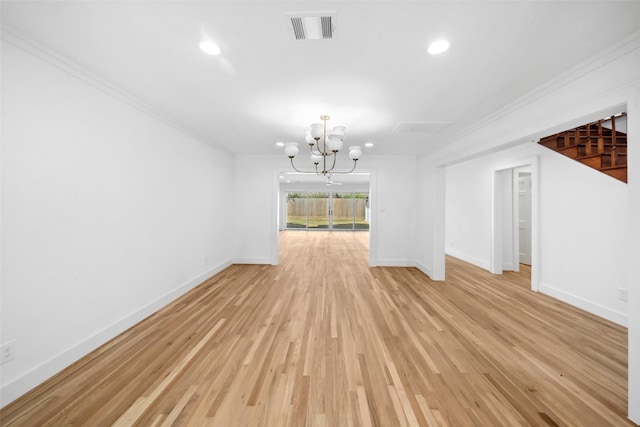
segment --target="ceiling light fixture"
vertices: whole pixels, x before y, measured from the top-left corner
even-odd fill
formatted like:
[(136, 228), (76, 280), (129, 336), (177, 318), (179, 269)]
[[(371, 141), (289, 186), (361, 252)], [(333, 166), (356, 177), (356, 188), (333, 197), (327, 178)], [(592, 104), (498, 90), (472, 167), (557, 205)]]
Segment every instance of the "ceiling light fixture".
[(372, 148), (374, 145), (375, 144), (371, 142), (367, 142), (363, 145), (368, 148)]
[[(335, 166), (338, 153), (342, 148), (345, 136), (346, 127), (342, 126), (337, 126), (327, 135), (327, 121), (331, 118), (327, 115), (323, 115), (319, 117), (324, 123), (315, 123), (311, 125), (306, 137), (306, 141), (310, 148), (312, 162), (315, 166), (315, 171), (306, 171), (300, 170), (295, 166), (293, 158), (299, 153), (298, 142), (286, 142), (284, 150), (285, 154), (290, 158), (291, 164), (294, 170), (300, 173), (322, 175), (326, 176), (330, 172), (333, 174), (348, 174), (355, 170), (357, 162), (362, 154), (361, 146), (353, 146), (349, 147), (349, 156), (353, 161), (353, 166), (351, 170), (347, 171), (334, 171)], [(321, 162), (323, 166), (319, 166)]]
[(210, 40), (205, 40), (201, 42), (199, 46), (202, 51), (210, 55), (218, 55), (222, 52), (221, 51), (220, 47), (214, 42)]
[(433, 55), (437, 55), (443, 53), (448, 50), (448, 49), (450, 45), (448, 41), (443, 39), (434, 42), (430, 44), (428, 48), (428, 52)]

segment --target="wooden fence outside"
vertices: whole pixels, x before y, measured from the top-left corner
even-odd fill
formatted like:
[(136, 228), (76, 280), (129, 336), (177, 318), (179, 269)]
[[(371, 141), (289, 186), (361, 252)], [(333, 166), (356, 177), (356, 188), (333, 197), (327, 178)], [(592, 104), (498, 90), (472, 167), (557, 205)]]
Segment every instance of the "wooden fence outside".
[[(288, 200), (287, 211), (288, 216), (307, 216), (305, 202), (308, 201), (309, 205), (309, 217), (324, 217), (328, 216), (329, 198), (292, 198)], [(365, 219), (366, 200), (362, 199), (346, 198), (333, 198), (334, 218), (353, 218), (354, 201), (355, 207), (356, 219)]]

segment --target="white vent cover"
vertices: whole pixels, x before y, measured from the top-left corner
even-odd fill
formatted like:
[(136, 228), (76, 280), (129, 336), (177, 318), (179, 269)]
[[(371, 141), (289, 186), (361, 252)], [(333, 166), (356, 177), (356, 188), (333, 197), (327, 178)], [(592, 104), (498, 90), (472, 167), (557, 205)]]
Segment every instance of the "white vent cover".
[(289, 32), (294, 40), (325, 40), (334, 38), (335, 27), (336, 21), (335, 12), (307, 12), (303, 13), (289, 13), (285, 15), (288, 22)]

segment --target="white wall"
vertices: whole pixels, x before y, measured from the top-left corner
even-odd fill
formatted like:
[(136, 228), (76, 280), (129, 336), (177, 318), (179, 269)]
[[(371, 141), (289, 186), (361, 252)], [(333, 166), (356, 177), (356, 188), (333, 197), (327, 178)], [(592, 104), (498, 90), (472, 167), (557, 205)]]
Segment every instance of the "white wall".
[(590, 168), (584, 167), (563, 156), (547, 154), (540, 159), (540, 234), (541, 270), (539, 290), (586, 309), (591, 312), (623, 325), (627, 325), (627, 303), (617, 299), (617, 288), (627, 288), (627, 274), (628, 264), (624, 255), (629, 249), (628, 230), (628, 190), (626, 184), (598, 173)]
[(91, 76), (65, 72), (49, 57), (46, 62), (3, 40), (2, 49), (2, 230), (1, 343), (15, 341), (15, 359), (1, 366), (1, 404), (5, 404), (153, 312), (230, 263), (232, 250), (231, 213), (232, 156), (187, 136), (171, 126), (108, 94)]
[(491, 259), (491, 206), (492, 176), (494, 170), (534, 155), (538, 155), (539, 172), (540, 240), (539, 290), (623, 325), (627, 325), (627, 303), (617, 299), (617, 287), (626, 288), (628, 262), (623, 255), (628, 247), (628, 201), (626, 184), (614, 179), (543, 147), (529, 144), (492, 154), (447, 168), (446, 223), (446, 236), (447, 253), (487, 269)]
[(445, 205), (446, 221), (445, 242), (447, 254), (451, 255), (488, 270), (490, 265), (491, 217), (491, 188), (493, 170), (492, 166), (485, 161), (472, 161), (446, 168), (446, 198)]
[[(637, 260), (640, 253), (640, 227), (636, 224), (640, 214), (640, 180), (637, 175), (638, 156), (634, 157), (640, 143), (640, 122), (634, 122), (634, 108), (637, 119), (640, 86), (640, 31), (610, 49), (580, 64), (559, 77), (493, 114), (454, 138), (441, 142), (441, 149), (436, 153), (420, 158), (421, 197), (430, 200), (445, 187), (444, 179), (434, 189), (428, 185), (436, 168), (456, 164), (463, 160), (506, 149), (510, 146), (551, 134), (606, 116), (628, 106), (629, 169), (629, 182), (626, 188), (628, 196), (627, 204), (621, 203), (621, 208), (626, 210), (627, 227), (623, 232), (630, 236), (625, 247), (617, 250), (626, 260), (626, 284), (630, 292), (628, 324), (629, 329), (629, 415), (633, 421), (640, 424), (640, 316), (637, 312), (640, 305), (640, 273)], [(433, 223), (420, 225), (418, 238), (418, 262), (430, 263), (445, 249), (428, 230), (440, 230), (446, 223), (438, 213), (439, 207), (427, 202), (420, 205), (419, 218), (432, 218)], [(607, 293), (606, 307), (614, 311), (625, 312), (620, 302), (610, 300), (611, 287), (616, 286), (621, 282), (617, 276), (612, 280), (607, 279), (608, 284), (591, 293), (594, 298), (601, 293)], [(543, 268), (540, 281), (551, 287), (564, 286), (556, 283), (555, 278), (564, 277), (569, 270), (582, 268), (582, 261), (578, 264), (565, 264), (563, 272), (556, 268), (553, 277), (546, 275)], [(487, 260), (483, 254), (486, 248), (476, 242), (465, 242), (465, 249), (480, 260)], [(541, 167), (552, 167), (555, 161), (551, 160)], [(552, 211), (542, 212), (549, 221)], [(549, 246), (544, 243), (540, 250), (543, 254)], [(574, 286), (570, 284), (566, 291), (573, 292)], [(474, 165), (475, 173), (479, 172), (479, 165)], [(541, 182), (540, 195), (545, 191)], [(452, 185), (446, 181), (446, 189)], [(546, 209), (541, 202), (541, 210)]]
[(444, 280), (445, 276), (444, 262), (445, 238), (445, 203), (446, 169), (437, 165), (427, 155), (418, 159), (418, 192), (419, 198), (415, 241), (416, 249), (416, 266), (433, 280)]
[(283, 155), (260, 156), (236, 155), (234, 165), (234, 214), (233, 223), (234, 245), (234, 262), (241, 264), (272, 264), (277, 260), (277, 253), (273, 253), (274, 243), (274, 234), (273, 227), (277, 227), (277, 191), (274, 192), (274, 186), (277, 181), (276, 170), (288, 170), (288, 159)]
[[(417, 204), (417, 164), (415, 156), (385, 156), (367, 155), (358, 162), (358, 169), (363, 172), (371, 172), (376, 184), (372, 186), (371, 200), (374, 240), (377, 249), (374, 264), (379, 265), (415, 265), (415, 252), (414, 241)], [(277, 172), (291, 170), (287, 159), (284, 155), (262, 156), (237, 155), (235, 160), (234, 205), (234, 226), (235, 244), (234, 261), (240, 263), (270, 263), (274, 260), (273, 247), (276, 224), (276, 202), (278, 191)]]
[(373, 223), (375, 227), (377, 246), (377, 253), (376, 266), (416, 266), (415, 237), (418, 205), (419, 201), (417, 179), (417, 160), (415, 156), (370, 156), (361, 160), (363, 167), (368, 160), (367, 166), (375, 169), (376, 190), (371, 194)]
[(628, 277), (627, 281), (629, 291), (628, 316), (629, 376), (628, 387), (629, 393), (628, 397), (629, 403), (629, 418), (640, 425), (640, 261), (640, 220), (640, 160), (640, 84), (633, 90), (628, 102), (628, 138), (630, 142), (628, 146), (628, 188), (629, 200), (628, 219), (629, 223), (628, 238), (630, 243), (626, 258), (628, 267)]

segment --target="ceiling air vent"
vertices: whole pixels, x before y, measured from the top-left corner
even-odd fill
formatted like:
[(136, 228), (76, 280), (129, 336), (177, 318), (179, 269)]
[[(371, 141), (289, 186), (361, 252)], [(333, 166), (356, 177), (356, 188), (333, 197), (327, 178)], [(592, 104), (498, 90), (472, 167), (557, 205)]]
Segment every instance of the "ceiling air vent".
[(334, 38), (335, 24), (335, 12), (312, 12), (310, 13), (290, 13), (286, 15), (291, 35), (294, 40), (325, 40)]

